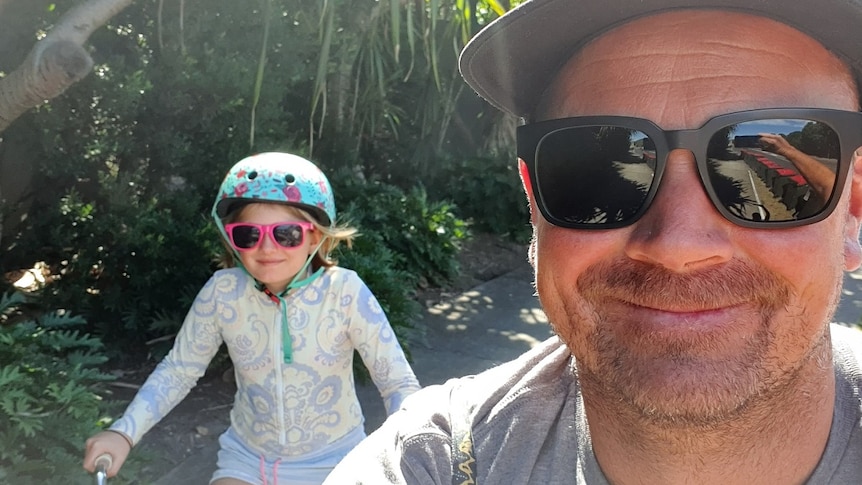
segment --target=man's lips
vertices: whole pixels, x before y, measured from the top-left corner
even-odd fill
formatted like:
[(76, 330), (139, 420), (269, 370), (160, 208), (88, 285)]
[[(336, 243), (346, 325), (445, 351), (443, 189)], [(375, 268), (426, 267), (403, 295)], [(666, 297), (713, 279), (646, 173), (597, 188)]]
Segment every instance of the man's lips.
[(658, 308), (618, 300), (610, 304), (611, 313), (609, 324), (633, 336), (639, 334), (638, 340), (645, 338), (655, 343), (656, 338), (662, 339), (667, 343), (676, 342), (683, 345), (690, 344), (712, 342), (709, 346), (724, 347), (719, 342), (739, 344), (756, 333), (761, 325), (761, 313), (757, 305), (751, 303), (729, 302), (724, 305), (711, 305), (705, 308), (686, 307), (679, 305), (669, 305)]
[(641, 318), (647, 321), (666, 322), (669, 324), (681, 323), (692, 324), (700, 323), (705, 324), (715, 320), (727, 320), (733, 318), (734, 314), (738, 314), (747, 305), (735, 304), (701, 309), (675, 307), (659, 308), (650, 307), (628, 303), (623, 303), (630, 313), (636, 314)]
[(691, 315), (700, 315), (726, 311), (743, 306), (749, 306), (751, 302), (737, 299), (725, 301), (719, 301), (712, 299), (708, 301), (693, 301), (689, 300), (685, 301), (666, 299), (654, 299), (651, 301), (639, 301), (627, 298), (614, 297), (610, 297), (615, 303), (638, 310), (666, 314)]

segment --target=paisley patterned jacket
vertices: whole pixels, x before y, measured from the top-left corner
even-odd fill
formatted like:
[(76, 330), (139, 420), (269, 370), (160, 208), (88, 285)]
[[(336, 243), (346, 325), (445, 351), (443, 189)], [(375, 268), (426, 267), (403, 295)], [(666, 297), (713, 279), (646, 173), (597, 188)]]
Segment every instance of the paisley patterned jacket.
[(235, 268), (217, 271), (199, 292), (177, 336), (173, 348), (148, 378), (123, 415), (110, 428), (130, 436), (135, 443), (185, 397), (203, 374), (222, 343), (226, 344), (235, 369), (237, 389), (231, 414), (231, 427), (249, 448), (268, 458), (297, 458), (314, 454), (363, 425), (363, 416), (354, 386), (353, 363), (354, 350), (358, 351), (382, 397), (388, 413), (396, 412), (404, 398), (420, 388), (379, 302), (355, 272), (339, 267), (330, 267), (318, 278), (284, 297), (294, 362), (284, 363), (282, 348), (282, 313), (276, 303), (256, 288), (255, 283), (242, 269)]

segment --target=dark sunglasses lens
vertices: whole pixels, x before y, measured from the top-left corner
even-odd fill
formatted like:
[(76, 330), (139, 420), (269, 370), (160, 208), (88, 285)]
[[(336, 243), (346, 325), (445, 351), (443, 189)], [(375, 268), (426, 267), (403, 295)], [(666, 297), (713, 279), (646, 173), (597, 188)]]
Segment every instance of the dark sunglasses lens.
[(641, 131), (615, 126), (589, 126), (559, 129), (544, 136), (539, 142), (535, 156), (536, 162), (536, 190), (547, 212), (552, 218), (565, 223), (621, 226), (630, 222), (642, 208), (653, 182), (656, 168), (655, 147), (651, 139)]
[(723, 128), (712, 136), (707, 151), (707, 170), (710, 185), (719, 203), (734, 216), (746, 221), (757, 222), (781, 222), (801, 220), (817, 215), (827, 206), (836, 184), (840, 154), (839, 138), (835, 130), (824, 123), (801, 119), (769, 119), (743, 122)]
[(260, 239), (261, 235), (260, 230), (256, 227), (248, 225), (238, 225), (231, 228), (231, 239), (236, 247), (242, 249), (248, 249), (254, 247)]
[(275, 241), (280, 245), (284, 247), (289, 248), (300, 246), (303, 241), (303, 229), (300, 225), (294, 224), (284, 224), (275, 227), (273, 231)]

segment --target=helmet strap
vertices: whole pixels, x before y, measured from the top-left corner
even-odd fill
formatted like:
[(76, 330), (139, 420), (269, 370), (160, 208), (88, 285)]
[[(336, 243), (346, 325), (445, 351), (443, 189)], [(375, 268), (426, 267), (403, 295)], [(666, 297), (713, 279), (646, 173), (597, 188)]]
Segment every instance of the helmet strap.
[(324, 236), (315, 248), (310, 254), (302, 267), (296, 274), (292, 280), (281, 293), (275, 294), (260, 282), (256, 282), (257, 288), (262, 291), (274, 302), (278, 305), (281, 311), (283, 359), (285, 363), (292, 363), (292, 339), (290, 335), (287, 314), (287, 305), (285, 297), (289, 290), (307, 285), (319, 277), (325, 271), (324, 267), (319, 268), (310, 275), (300, 279), (300, 276), (306, 274), (309, 265), (317, 253), (324, 242), (327, 236)]

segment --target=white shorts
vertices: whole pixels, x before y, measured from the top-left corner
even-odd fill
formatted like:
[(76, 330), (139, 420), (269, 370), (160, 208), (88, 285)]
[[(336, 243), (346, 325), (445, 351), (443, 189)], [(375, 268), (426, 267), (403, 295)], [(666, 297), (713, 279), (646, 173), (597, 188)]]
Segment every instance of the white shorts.
[(217, 468), (209, 483), (222, 478), (234, 478), (256, 485), (320, 485), (342, 458), (366, 436), (363, 426), (359, 426), (355, 430), (332, 444), (327, 448), (306, 459), (300, 458), (268, 459), (249, 449), (230, 427), (218, 438), (220, 447), (217, 457)]

